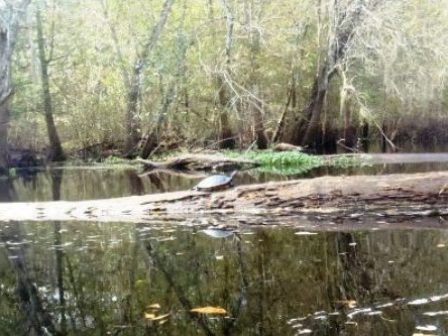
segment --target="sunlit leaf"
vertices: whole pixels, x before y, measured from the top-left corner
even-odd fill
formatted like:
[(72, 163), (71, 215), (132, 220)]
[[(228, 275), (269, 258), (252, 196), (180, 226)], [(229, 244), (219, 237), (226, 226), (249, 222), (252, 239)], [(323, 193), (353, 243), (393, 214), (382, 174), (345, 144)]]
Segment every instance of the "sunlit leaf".
[(319, 233), (315, 232), (301, 231), (299, 231), (297, 232), (293, 233), (296, 235), (316, 235)]
[(418, 330), (423, 331), (433, 331), (437, 330), (437, 327), (435, 325), (431, 325), (427, 324), (427, 325), (416, 326), (415, 328)]
[(147, 309), (157, 310), (161, 308), (161, 307), (159, 303), (155, 303), (153, 304), (149, 305), (148, 304)]
[(149, 320), (150, 321), (159, 321), (164, 319), (171, 315), (169, 314), (171, 313), (156, 316), (155, 314), (149, 313), (145, 313), (145, 319)]
[(190, 310), (190, 312), (202, 314), (225, 315), (227, 314), (227, 312), (224, 308), (218, 307), (214, 307), (208, 306), (206, 307), (201, 307), (195, 308)]
[(357, 301), (353, 300), (339, 300), (335, 302), (338, 304), (347, 307), (351, 309), (356, 307), (357, 305)]

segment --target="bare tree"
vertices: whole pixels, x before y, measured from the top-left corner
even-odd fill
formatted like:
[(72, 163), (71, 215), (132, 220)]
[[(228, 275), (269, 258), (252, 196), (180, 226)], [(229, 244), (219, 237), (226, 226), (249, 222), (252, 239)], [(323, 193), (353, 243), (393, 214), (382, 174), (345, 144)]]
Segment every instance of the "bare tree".
[(245, 9), (246, 23), (247, 27), (250, 52), (250, 68), (249, 84), (250, 86), (249, 107), (253, 120), (255, 137), (258, 149), (266, 149), (268, 145), (268, 140), (264, 130), (263, 115), (263, 104), (259, 96), (260, 94), (258, 78), (258, 74), (260, 66), (258, 60), (261, 47), (260, 34), (261, 36), (260, 28), (256, 24), (255, 17), (258, 13), (253, 9), (254, 5), (253, 1), (245, 1), (244, 5)]
[(329, 28), (324, 57), (318, 60), (317, 71), (316, 76), (311, 91), (308, 103), (304, 111), (304, 117), (297, 122), (294, 126), (290, 141), (296, 144), (307, 145), (312, 145), (315, 141), (317, 137), (325, 100), (329, 89), (329, 85), (331, 80), (337, 72), (338, 66), (344, 59), (347, 49), (352, 41), (356, 29), (362, 24), (369, 12), (375, 8), (382, 0), (335, 0), (329, 3)]
[(161, 107), (160, 107), (154, 123), (146, 133), (144, 139), (140, 153), (140, 157), (146, 158), (156, 151), (161, 144), (161, 136), (163, 129), (171, 104), (176, 100), (178, 87), (182, 77), (185, 76), (186, 66), (186, 56), (187, 50), (190, 45), (189, 39), (185, 37), (184, 30), (185, 12), (184, 10), (178, 31), (177, 43), (178, 49), (176, 65), (176, 71), (170, 82), (165, 94), (162, 95)]
[(127, 86), (126, 130), (127, 134), (125, 148), (129, 155), (133, 156), (137, 145), (141, 136), (141, 129), (138, 113), (138, 102), (141, 94), (144, 74), (150, 60), (150, 56), (157, 45), (166, 23), (174, 2), (174, 0), (165, 0), (158, 22), (152, 28), (146, 41), (138, 52), (131, 71), (129, 71), (123, 67), (123, 56), (114, 26), (110, 20), (108, 15), (107, 2), (103, 1), (102, 3), (105, 16), (108, 22), (117, 55), (119, 59), (122, 69), (122, 73)]
[[(221, 0), (224, 9), (226, 21), (225, 57), (225, 61), (224, 68), (216, 73), (216, 83), (218, 90), (218, 99), (220, 107), (219, 115), (220, 125), (219, 144), (220, 148), (231, 149), (235, 147), (235, 140), (234, 135), (230, 126), (229, 113), (230, 102), (231, 100), (230, 93), (228, 87), (228, 83), (231, 79), (231, 68), (232, 58), (231, 58), (233, 42), (234, 24), (235, 19), (231, 8), (227, 0)], [(210, 11), (212, 9), (211, 0), (209, 4)]]
[(8, 153), (7, 136), (10, 116), (9, 107), (9, 102), (13, 92), (11, 81), (11, 60), (16, 41), (19, 25), (25, 14), (27, 7), (31, 0), (13, 1), (7, 1), (5, 0), (0, 3), (0, 174), (7, 174), (8, 160)]

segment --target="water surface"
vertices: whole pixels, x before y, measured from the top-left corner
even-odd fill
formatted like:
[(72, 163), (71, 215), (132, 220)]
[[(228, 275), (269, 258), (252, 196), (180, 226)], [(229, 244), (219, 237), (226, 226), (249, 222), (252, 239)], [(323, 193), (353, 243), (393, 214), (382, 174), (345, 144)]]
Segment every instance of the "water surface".
[[(139, 175), (137, 170), (131, 169), (90, 169), (73, 167), (68, 169), (50, 169), (28, 173), (21, 172), (17, 177), (9, 181), (0, 180), (0, 201), (50, 201), (56, 198), (71, 201), (91, 199), (98, 199), (186, 190), (193, 188), (202, 178), (188, 177), (181, 175), (172, 175), (160, 172), (143, 176)], [(328, 175), (356, 175), (365, 174), (369, 175), (442, 171), (448, 170), (448, 162), (427, 162), (429, 163), (367, 165), (356, 167), (320, 167), (298, 174), (284, 175), (254, 170), (239, 172), (235, 178), (235, 185), (261, 183), (271, 181), (283, 181), (301, 178), (310, 178)]]
[[(56, 334), (67, 335), (409, 335), (421, 333), (436, 335), (448, 334), (448, 243), (447, 218), (410, 219), (399, 223), (382, 218), (358, 219), (349, 224), (331, 221), (330, 231), (314, 231), (323, 221), (287, 223), (283, 225), (251, 227), (234, 225), (235, 232), (204, 231), (207, 225), (228, 225), (224, 218), (198, 218), (194, 222), (204, 224), (199, 227), (187, 227), (168, 222), (159, 223), (9, 222), (0, 222), (0, 335)], [(19, 177), (9, 181), (0, 180), (0, 201), (76, 200), (106, 198), (192, 188), (198, 181), (177, 176), (140, 177), (133, 170), (115, 170), (57, 169)], [(339, 171), (323, 168), (302, 175), (306, 177), (329, 174), (387, 173), (444, 170), (446, 165), (428, 164), (415, 165), (386, 165)], [(248, 172), (237, 176), (237, 183), (254, 183), (273, 179), (272, 173)], [(197, 315), (189, 310), (208, 306), (225, 309), (225, 315)], [(287, 180), (289, 176), (275, 176), (276, 180)], [(267, 224), (273, 218), (262, 218)]]
[[(13, 222), (0, 224), (0, 334), (26, 334), (31, 325), (54, 329), (69, 335), (290, 335), (304, 334), (325, 335), (409, 335), (425, 328), (438, 335), (448, 333), (448, 232), (441, 230), (405, 230), (330, 232), (305, 232), (289, 228), (240, 228), (239, 233), (223, 238), (210, 237), (200, 230), (164, 225), (155, 226), (148, 224), (59, 222), (55, 223), (26, 223)], [(225, 316), (200, 316), (190, 313), (190, 309), (205, 306), (220, 307), (226, 310)], [(160, 320), (151, 321), (144, 314), (168, 315)], [(161, 307), (153, 311), (150, 306), (156, 304)]]

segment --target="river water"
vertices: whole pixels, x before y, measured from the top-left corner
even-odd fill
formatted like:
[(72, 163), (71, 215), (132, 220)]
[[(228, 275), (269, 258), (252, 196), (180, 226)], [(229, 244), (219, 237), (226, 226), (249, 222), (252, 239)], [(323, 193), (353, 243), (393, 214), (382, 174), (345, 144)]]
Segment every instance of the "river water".
[[(385, 220), (376, 219), (377, 225), (366, 223), (329, 231), (300, 230), (300, 219), (295, 227), (241, 227), (231, 232), (177, 226), (173, 223), (156, 223), (34, 222), (0, 222), (0, 335), (340, 335), (446, 335), (448, 331), (448, 243), (447, 218), (426, 218), (385, 225)], [(58, 169), (14, 179), (11, 183), (0, 181), (0, 196), (3, 201), (72, 200), (102, 198), (191, 188), (198, 181), (177, 177), (139, 178), (134, 171), (117, 170)], [(247, 173), (238, 177), (238, 183), (250, 183), (271, 179), (271, 175), (260, 173)], [(357, 171), (344, 171), (349, 174), (394, 172), (405, 167), (383, 166)], [(443, 164), (406, 166), (407, 171), (447, 169)], [(203, 307), (223, 308), (222, 314), (194, 314), (190, 309)], [(340, 171), (321, 170), (307, 173), (308, 177)]]

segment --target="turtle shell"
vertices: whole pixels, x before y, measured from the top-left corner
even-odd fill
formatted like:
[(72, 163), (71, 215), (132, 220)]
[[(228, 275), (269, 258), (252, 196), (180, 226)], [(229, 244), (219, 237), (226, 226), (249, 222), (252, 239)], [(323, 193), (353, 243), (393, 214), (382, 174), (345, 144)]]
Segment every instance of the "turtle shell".
[(201, 231), (210, 237), (220, 239), (229, 237), (234, 235), (234, 233), (233, 231), (220, 229), (209, 228)]
[(208, 177), (201, 181), (195, 188), (195, 189), (200, 190), (217, 190), (222, 188), (222, 189), (230, 186), (233, 179), (231, 176), (221, 175), (214, 175), (209, 177)]

